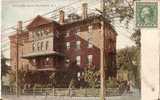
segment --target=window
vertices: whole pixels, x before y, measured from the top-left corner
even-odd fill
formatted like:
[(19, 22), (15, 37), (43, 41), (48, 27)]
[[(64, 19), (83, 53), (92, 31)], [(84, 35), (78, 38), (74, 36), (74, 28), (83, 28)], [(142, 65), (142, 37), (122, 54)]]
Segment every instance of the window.
[(80, 28), (78, 26), (76, 33), (77, 36), (81, 35), (80, 34)]
[(40, 48), (40, 43), (38, 41), (37, 45), (37, 49), (39, 52)]
[(33, 59), (33, 63), (35, 64), (36, 63), (36, 59)]
[(35, 51), (35, 44), (33, 42), (32, 47), (32, 51)]
[(66, 59), (66, 67), (69, 67), (70, 61), (69, 59)]
[(39, 36), (39, 32), (37, 32), (35, 33), (37, 38), (39, 38), (40, 34)]
[(34, 65), (35, 67), (36, 63), (36, 59), (32, 59), (32, 65)]
[(91, 32), (92, 30), (92, 26), (90, 26), (92, 25), (88, 26), (88, 32)]
[(44, 30), (41, 30), (41, 36), (43, 36), (44, 32)]
[(70, 42), (67, 42), (66, 45), (67, 49), (71, 48), (70, 47)]
[(77, 76), (77, 77), (80, 82), (81, 73), (79, 72), (78, 71)]
[(46, 33), (49, 33), (50, 31), (50, 29), (48, 27), (46, 30)]
[(48, 35), (50, 31), (49, 28), (45, 28), (43, 31), (45, 35)]
[(77, 65), (80, 65), (81, 59), (79, 55), (78, 57), (77, 55), (76, 60)]
[(88, 64), (91, 65), (92, 64), (93, 56), (94, 55), (88, 55)]
[(91, 42), (91, 39), (88, 39), (88, 48), (92, 48), (93, 46)]
[(68, 31), (66, 34), (66, 37), (69, 37), (70, 33)]
[(43, 35), (41, 30), (38, 30), (38, 32), (40, 36), (41, 38), (42, 36)]
[(49, 57), (48, 58), (47, 56), (46, 61), (49, 61)]
[(48, 49), (49, 43), (50, 42), (46, 41), (46, 51)]
[(66, 63), (69, 63), (71, 61), (68, 59), (66, 59)]
[(36, 38), (34, 37), (35, 33), (33, 31), (32, 34), (32, 39)]
[(80, 43), (82, 42), (78, 41), (76, 43), (76, 48), (79, 49), (80, 49)]
[(43, 50), (43, 42), (41, 42), (41, 50)]

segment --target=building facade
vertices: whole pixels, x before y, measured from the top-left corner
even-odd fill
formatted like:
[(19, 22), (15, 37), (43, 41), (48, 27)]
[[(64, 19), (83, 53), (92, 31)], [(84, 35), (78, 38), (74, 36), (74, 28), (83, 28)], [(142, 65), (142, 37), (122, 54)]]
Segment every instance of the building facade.
[[(30, 71), (41, 72), (39, 74), (43, 74), (42, 77), (38, 75), (40, 79), (41, 78), (46, 75), (49, 75), (44, 73), (49, 73), (66, 71), (71, 66), (75, 66), (82, 70), (88, 67), (94, 68), (98, 70), (100, 67), (100, 55), (102, 48), (102, 39), (104, 38), (105, 45), (104, 48), (104, 57), (105, 65), (107, 76), (116, 77), (116, 38), (117, 34), (109, 22), (100, 15), (92, 14), (93, 15), (88, 14), (87, 9), (87, 4), (82, 4), (82, 16), (73, 13), (68, 15), (68, 18), (65, 17), (65, 12), (61, 10), (59, 12), (59, 21), (55, 21), (51, 19), (40, 16), (35, 17), (31, 23), (27, 25), (26, 30), (22, 30), (22, 22), (18, 22), (17, 33), (11, 36), (10, 35), (11, 49), (11, 63), (13, 70), (17, 68), (17, 62), (19, 70), (26, 70)], [(102, 31), (104, 27), (105, 33), (105, 37), (103, 37)], [(102, 25), (102, 21), (105, 21), (105, 25)], [(16, 41), (18, 37), (18, 42)]]

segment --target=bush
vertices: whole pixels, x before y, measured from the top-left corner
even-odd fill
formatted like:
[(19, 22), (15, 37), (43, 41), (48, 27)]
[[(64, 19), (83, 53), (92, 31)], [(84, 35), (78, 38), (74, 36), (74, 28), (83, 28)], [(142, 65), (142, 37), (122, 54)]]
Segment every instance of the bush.
[(118, 86), (118, 85), (117, 81), (113, 79), (110, 79), (106, 81), (106, 87), (109, 88), (117, 88)]
[(99, 78), (100, 74), (98, 70), (94, 70), (89, 68), (87, 69), (85, 69), (84, 74), (84, 79), (88, 86), (89, 87), (93, 88), (97, 88), (100, 87), (100, 79)]

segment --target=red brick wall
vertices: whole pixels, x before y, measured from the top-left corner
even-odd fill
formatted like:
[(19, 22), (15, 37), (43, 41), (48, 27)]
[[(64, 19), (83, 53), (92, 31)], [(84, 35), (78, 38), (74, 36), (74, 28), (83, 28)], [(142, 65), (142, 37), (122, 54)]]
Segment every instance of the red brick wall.
[[(18, 60), (19, 64), (19, 69), (26, 69), (24, 68), (28, 65), (28, 61), (24, 59), (21, 58), (24, 53), (24, 51), (25, 49), (23, 44), (25, 40), (26, 41), (28, 38), (28, 33), (21, 33), (18, 38), (18, 58), (19, 62)], [(11, 51), (10, 49), (11, 61), (11, 65), (13, 70), (16, 70), (17, 62), (17, 40), (16, 35), (12, 35), (14, 36), (10, 36), (10, 45)]]

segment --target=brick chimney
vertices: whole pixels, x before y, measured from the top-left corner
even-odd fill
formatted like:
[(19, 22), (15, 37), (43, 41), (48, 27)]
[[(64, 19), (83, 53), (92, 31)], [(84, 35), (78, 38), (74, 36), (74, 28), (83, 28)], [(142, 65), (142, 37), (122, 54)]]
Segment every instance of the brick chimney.
[(65, 14), (63, 10), (60, 10), (59, 13), (59, 22), (60, 24), (64, 24)]
[(18, 21), (17, 26), (17, 32), (21, 33), (22, 31), (22, 30), (23, 26), (22, 28), (23, 22), (22, 21)]
[(82, 6), (82, 19), (83, 19), (87, 18), (88, 14), (87, 15), (88, 9), (88, 4), (87, 3), (83, 3)]

